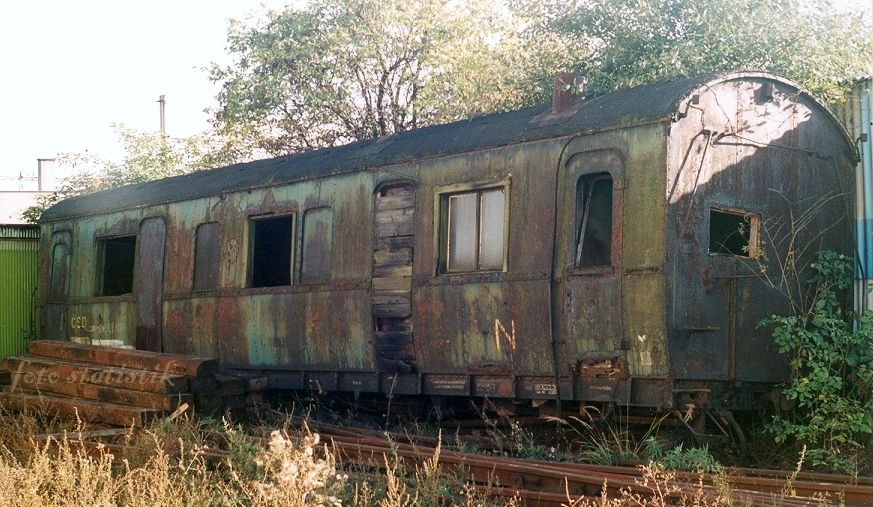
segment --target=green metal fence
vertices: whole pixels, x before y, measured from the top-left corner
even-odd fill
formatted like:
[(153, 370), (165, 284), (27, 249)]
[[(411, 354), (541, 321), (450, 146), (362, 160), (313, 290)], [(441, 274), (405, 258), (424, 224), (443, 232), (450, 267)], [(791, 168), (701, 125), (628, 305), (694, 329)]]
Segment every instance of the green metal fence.
[(34, 301), (37, 278), (39, 229), (35, 226), (9, 225), (0, 225), (0, 357), (21, 354), (25, 352), (27, 337), (32, 335), (35, 326)]

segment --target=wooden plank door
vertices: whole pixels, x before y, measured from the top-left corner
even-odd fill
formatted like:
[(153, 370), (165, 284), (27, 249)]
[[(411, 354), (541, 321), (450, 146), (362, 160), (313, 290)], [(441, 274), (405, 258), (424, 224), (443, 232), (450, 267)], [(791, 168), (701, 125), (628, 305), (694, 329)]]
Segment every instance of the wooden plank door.
[(371, 308), (374, 326), (374, 350), (378, 369), (388, 372), (411, 372), (417, 370), (414, 346), (411, 313), (412, 270), (415, 224), (415, 188), (409, 183), (386, 184), (376, 192), (374, 204), (374, 238), (372, 296)]

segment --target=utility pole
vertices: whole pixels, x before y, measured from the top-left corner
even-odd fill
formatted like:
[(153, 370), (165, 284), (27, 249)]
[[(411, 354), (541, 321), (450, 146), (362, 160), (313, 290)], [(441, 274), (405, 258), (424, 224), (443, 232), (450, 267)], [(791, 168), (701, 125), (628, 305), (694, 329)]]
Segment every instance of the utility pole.
[(162, 135), (166, 135), (165, 122), (165, 106), (166, 104), (165, 95), (160, 95), (158, 100), (160, 112), (160, 131)]

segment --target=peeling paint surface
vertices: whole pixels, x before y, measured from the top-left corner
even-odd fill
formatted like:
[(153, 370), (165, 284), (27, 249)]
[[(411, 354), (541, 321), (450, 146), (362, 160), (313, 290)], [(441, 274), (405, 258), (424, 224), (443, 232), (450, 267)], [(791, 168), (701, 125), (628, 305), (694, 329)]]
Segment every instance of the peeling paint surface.
[[(42, 225), (40, 286), (41, 332), (48, 337), (135, 347), (138, 324), (142, 336), (158, 337), (163, 351), (217, 357), (225, 366), (267, 372), (272, 388), (379, 391), (392, 394), (482, 396), (544, 400), (556, 397), (667, 408), (681, 389), (781, 381), (785, 371), (770, 338), (755, 326), (763, 316), (785, 310), (757, 276), (760, 260), (786, 257), (766, 228), (830, 193), (851, 192), (851, 148), (827, 111), (783, 81), (752, 75), (699, 87), (692, 79), (672, 100), (671, 113), (630, 121), (624, 112), (644, 105), (597, 98), (579, 109), (579, 115), (594, 114), (597, 103), (626, 120), (598, 129), (578, 118), (560, 126), (532, 109), (419, 132), (411, 136), (225, 168), (190, 178), (203, 184), (196, 193), (180, 187), (177, 200), (146, 199), (170, 183), (157, 182), (128, 197), (139, 205), (114, 211), (111, 192), (59, 206)], [(506, 199), (504, 219), (487, 237), (503, 234), (504, 269), (446, 272), (446, 196), (501, 188)], [(116, 296), (97, 296), (102, 267), (96, 252), (98, 238), (142, 234), (143, 225), (157, 218), (165, 223), (164, 244), (149, 239), (151, 262), (138, 258), (133, 292)], [(609, 260), (597, 265), (576, 265), (577, 238), (585, 223), (578, 183), (593, 173), (611, 178)], [(252, 219), (288, 215), (291, 240), (289, 285), (252, 287)], [(714, 209), (760, 225), (761, 257), (712, 253), (710, 215)], [(849, 194), (829, 200), (803, 234), (844, 253), (851, 249)], [(194, 289), (196, 258), (217, 259), (216, 282)], [(64, 287), (47, 275), (57, 245), (70, 250)], [(195, 256), (197, 226), (212, 224), (215, 252)], [(449, 127), (470, 134), (471, 140), (449, 139)], [(413, 138), (447, 147), (410, 145)], [(467, 220), (481, 236), (481, 220)]]

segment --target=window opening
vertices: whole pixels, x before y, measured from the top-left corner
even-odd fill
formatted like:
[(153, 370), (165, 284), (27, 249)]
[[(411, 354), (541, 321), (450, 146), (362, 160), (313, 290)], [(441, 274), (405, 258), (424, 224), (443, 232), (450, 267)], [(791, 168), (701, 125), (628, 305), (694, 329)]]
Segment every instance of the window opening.
[(289, 214), (276, 217), (250, 219), (251, 260), (251, 287), (265, 287), (286, 286), (291, 284), (291, 275), (294, 216)]
[(100, 269), (99, 286), (99, 296), (114, 296), (128, 294), (133, 291), (133, 280), (136, 246), (136, 236), (123, 236), (98, 240), (98, 256)]
[(755, 257), (755, 250), (757, 245), (759, 221), (757, 216), (753, 214), (714, 209), (710, 209), (709, 236), (709, 253), (732, 255), (747, 257)]
[(576, 186), (576, 214), (575, 255), (574, 266), (578, 268), (611, 265), (613, 217), (613, 181), (611, 176), (605, 172), (580, 177)]

